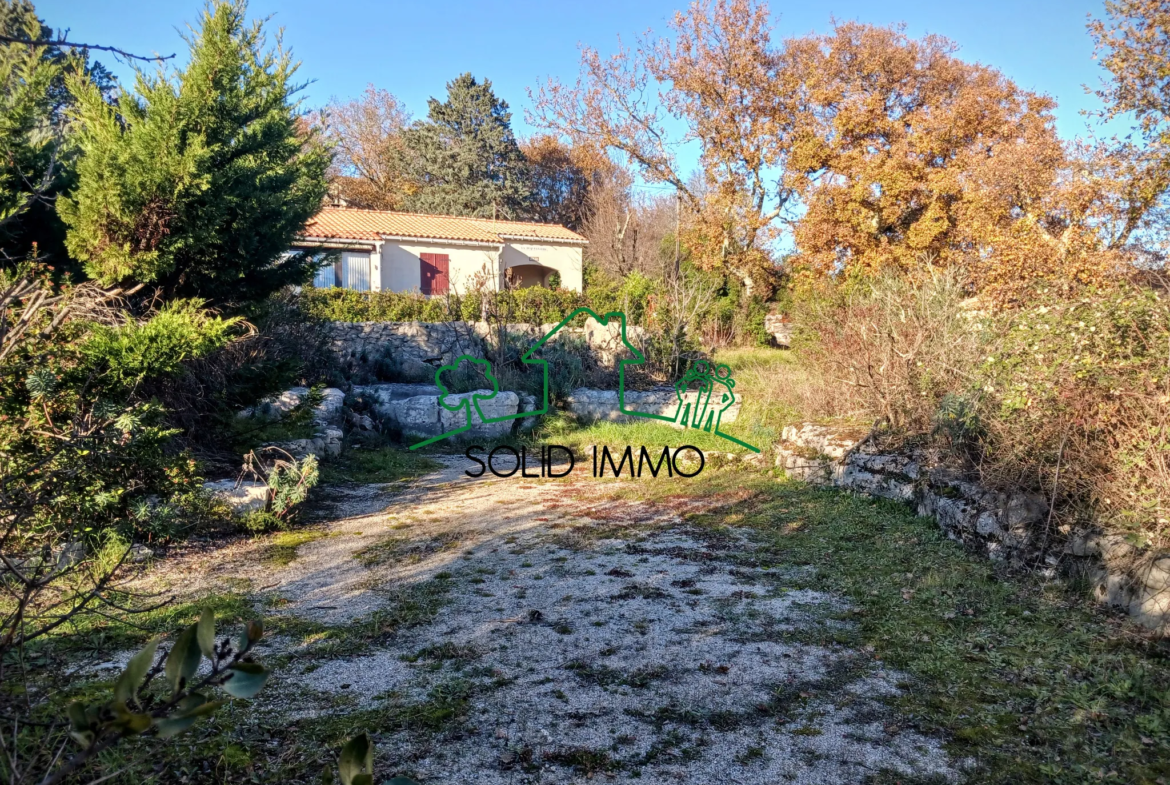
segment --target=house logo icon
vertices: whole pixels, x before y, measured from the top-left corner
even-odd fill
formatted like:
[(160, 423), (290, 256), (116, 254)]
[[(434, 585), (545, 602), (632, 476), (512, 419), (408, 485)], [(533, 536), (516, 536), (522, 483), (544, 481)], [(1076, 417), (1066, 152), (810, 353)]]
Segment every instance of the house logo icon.
[[(678, 399), (678, 407), (673, 415), (638, 411), (627, 407), (625, 395), (627, 367), (646, 363), (644, 355), (628, 340), (626, 314), (614, 310), (601, 316), (587, 306), (576, 309), (524, 353), (520, 362), (541, 370), (543, 395), (536, 410), (490, 417), (484, 415), (480, 402), (493, 399), (499, 392), (499, 384), (489, 361), (463, 354), (449, 364), (436, 369), (435, 382), (441, 392), (439, 406), (453, 413), (464, 412), (463, 423), (460, 427), (409, 446), (412, 450), (455, 437), (470, 430), (477, 422), (494, 423), (543, 415), (550, 411), (548, 361), (536, 356), (545, 344), (580, 315), (586, 315), (603, 327), (615, 320), (620, 325), (621, 342), (633, 358), (619, 360), (618, 406), (621, 414), (672, 423), (684, 428), (693, 428), (717, 435), (758, 454), (759, 449), (721, 431), (722, 415), (736, 403), (735, 383), (728, 366), (696, 361), (674, 385)], [(453, 395), (443, 383), (442, 376), (445, 371), (456, 371), (463, 361), (479, 366), (492, 389), (486, 394), (477, 394), (448, 403), (448, 396)], [(686, 401), (687, 393), (697, 387), (697, 397)]]

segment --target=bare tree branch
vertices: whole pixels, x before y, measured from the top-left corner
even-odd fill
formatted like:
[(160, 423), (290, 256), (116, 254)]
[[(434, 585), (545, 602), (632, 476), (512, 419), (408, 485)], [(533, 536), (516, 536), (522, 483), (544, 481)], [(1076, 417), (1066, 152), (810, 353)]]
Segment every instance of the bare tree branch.
[(30, 39), (12, 36), (0, 35), (0, 43), (14, 44), (32, 46), (53, 46), (92, 50), (105, 51), (126, 58), (150, 62), (159, 62), (173, 59), (175, 54), (164, 56), (157, 55), (153, 56), (146, 56), (138, 55), (110, 46), (72, 42), (61, 39), (54, 40), (48, 39)]

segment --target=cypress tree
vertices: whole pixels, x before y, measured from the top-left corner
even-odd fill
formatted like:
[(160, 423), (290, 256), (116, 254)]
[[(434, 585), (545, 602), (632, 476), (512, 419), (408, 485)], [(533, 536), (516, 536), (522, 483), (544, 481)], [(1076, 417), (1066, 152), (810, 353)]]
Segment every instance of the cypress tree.
[(490, 80), (477, 81), (469, 72), (448, 83), (447, 101), (429, 99), (427, 120), (418, 122), (405, 131), (405, 141), (417, 190), (406, 200), (406, 209), (422, 212), (487, 217), (522, 218), (529, 198), (525, 158), (514, 136), (508, 104), (494, 94)]
[(76, 192), (58, 202), (58, 210), (68, 227), (67, 244), (72, 255), (84, 263), (87, 274), (105, 283), (141, 282), (157, 284), (171, 297), (199, 297), (218, 304), (260, 299), (287, 284), (303, 282), (310, 277), (315, 263), (306, 252), (285, 258), (288, 247), (325, 198), (329, 154), (301, 118), (293, 95), (301, 89), (291, 81), (298, 66), (279, 42), (270, 50), (259, 22), (246, 23), (244, 0), (213, 0), (204, 9), (198, 30), (189, 38), (190, 64), (174, 73), (138, 71), (134, 89), (123, 91), (116, 105), (108, 104), (91, 81), (76, 77), (68, 83), (78, 102), (73, 112), (80, 151)]

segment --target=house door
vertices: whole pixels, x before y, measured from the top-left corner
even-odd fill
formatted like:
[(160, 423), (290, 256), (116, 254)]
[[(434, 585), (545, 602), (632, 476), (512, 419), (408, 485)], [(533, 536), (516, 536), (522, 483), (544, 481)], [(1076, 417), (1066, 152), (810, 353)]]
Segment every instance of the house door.
[(444, 295), (448, 293), (449, 283), (449, 254), (438, 254), (422, 253), (420, 257), (420, 291), (425, 295)]
[(370, 291), (370, 254), (344, 253), (343, 258), (343, 279), (345, 288), (361, 291)]

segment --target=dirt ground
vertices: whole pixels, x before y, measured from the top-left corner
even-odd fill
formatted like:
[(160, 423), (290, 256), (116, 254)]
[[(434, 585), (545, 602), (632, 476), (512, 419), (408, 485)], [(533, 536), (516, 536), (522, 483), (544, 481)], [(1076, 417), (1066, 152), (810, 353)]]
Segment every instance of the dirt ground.
[(445, 469), (402, 484), (330, 488), (315, 510), (312, 533), (280, 559), (265, 558), (264, 544), (245, 543), (164, 562), (153, 573), (155, 583), (188, 593), (248, 585), (266, 614), (328, 628), (349, 628), (413, 609), (424, 595), (436, 606), (377, 642), (345, 647), (316, 635), (274, 637), (266, 654), (282, 662), (256, 709), (294, 719), (350, 713), (389, 701), (425, 704), (453, 691), (462, 696), (458, 718), (432, 727), (370, 728), (385, 766), (426, 783), (567, 783), (587, 781), (779, 783), (943, 782), (958, 780), (965, 764), (947, 758), (941, 741), (901, 727), (887, 700), (910, 685), (866, 651), (813, 644), (807, 631), (839, 615), (845, 604), (833, 595), (788, 586), (799, 568), (752, 566), (748, 533), (719, 534), (686, 525), (682, 514), (716, 504), (718, 500), (682, 496), (650, 502), (638, 498), (637, 483), (601, 483), (587, 476), (555, 481), (465, 477), (466, 458), (443, 458)]

